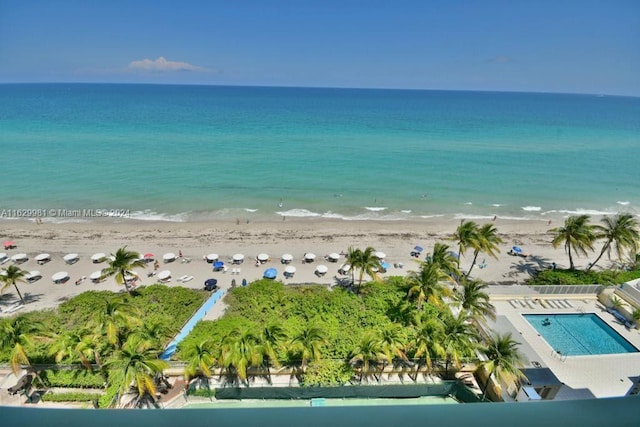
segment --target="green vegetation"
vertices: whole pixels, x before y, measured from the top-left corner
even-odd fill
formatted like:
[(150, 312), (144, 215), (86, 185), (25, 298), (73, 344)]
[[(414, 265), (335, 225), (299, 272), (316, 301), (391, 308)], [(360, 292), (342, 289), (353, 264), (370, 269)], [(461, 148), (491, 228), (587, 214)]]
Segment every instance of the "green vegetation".
[(64, 392), (56, 393), (48, 392), (41, 396), (41, 400), (48, 402), (90, 402), (98, 400), (102, 397), (102, 393), (71, 392)]
[(92, 291), (86, 292), (62, 304), (55, 310), (28, 313), (0, 320), (0, 363), (10, 362), (14, 370), (38, 364), (56, 364), (69, 366), (69, 370), (42, 370), (37, 372), (39, 381), (46, 387), (95, 388), (107, 388), (103, 396), (94, 396), (101, 407), (119, 405), (121, 401), (116, 397), (132, 393), (131, 405), (155, 405), (156, 377), (168, 366), (157, 358), (171, 337), (193, 314), (203, 303), (209, 293), (177, 287), (170, 288), (163, 285), (153, 285), (122, 294)]
[(543, 285), (579, 285), (590, 284), (617, 285), (635, 279), (640, 278), (640, 270), (625, 271), (609, 270), (598, 271), (572, 270), (563, 270), (557, 269), (555, 270), (543, 270), (539, 272), (533, 277), (527, 280), (527, 284), (532, 286)]

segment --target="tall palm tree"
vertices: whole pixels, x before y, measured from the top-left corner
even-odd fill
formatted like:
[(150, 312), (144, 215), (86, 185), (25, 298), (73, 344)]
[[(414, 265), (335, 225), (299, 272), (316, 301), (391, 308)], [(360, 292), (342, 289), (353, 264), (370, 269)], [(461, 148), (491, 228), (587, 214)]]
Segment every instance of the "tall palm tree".
[(92, 370), (92, 366), (91, 362), (92, 352), (84, 345), (85, 341), (85, 337), (89, 334), (89, 331), (84, 329), (70, 329), (55, 335), (53, 341), (48, 350), (49, 355), (54, 357), (55, 362), (59, 364), (63, 361), (74, 363), (78, 361), (87, 369)]
[(497, 259), (497, 253), (499, 252), (498, 245), (502, 243), (503, 241), (497, 233), (497, 230), (493, 224), (487, 223), (480, 227), (475, 233), (474, 254), (471, 266), (465, 276), (468, 277), (476, 263), (479, 253), (482, 252), (492, 257)]
[(430, 257), (430, 261), (435, 264), (445, 273), (457, 281), (461, 274), (458, 265), (458, 257), (450, 249), (448, 245), (437, 241), (434, 245), (433, 251)]
[(421, 264), (420, 270), (417, 272), (413, 271), (409, 273), (407, 280), (409, 286), (408, 297), (416, 299), (419, 311), (425, 301), (439, 307), (444, 304), (443, 297), (451, 295), (451, 289), (444, 285), (444, 282), (454, 280), (441, 270), (438, 265), (430, 261), (426, 261)]
[(248, 329), (236, 329), (223, 339), (220, 361), (222, 365), (248, 385), (247, 376), (247, 371), (250, 366), (257, 367), (262, 365), (263, 361), (263, 356), (259, 344), (259, 337), (252, 331)]
[(442, 312), (441, 318), (443, 325), (442, 345), (445, 351), (446, 357), (445, 375), (448, 375), (448, 368), (451, 362), (459, 369), (461, 365), (460, 360), (465, 356), (471, 356), (479, 341), (478, 331), (472, 323), (469, 315), (464, 312), (460, 312), (457, 317), (449, 313)]
[(132, 270), (135, 268), (146, 268), (146, 264), (140, 257), (139, 253), (126, 250), (126, 246), (118, 249), (115, 254), (111, 254), (111, 258), (107, 267), (102, 270), (102, 275), (105, 277), (114, 276), (117, 284), (124, 285), (126, 290), (131, 293), (132, 289), (129, 285), (127, 278), (130, 276), (134, 276), (137, 274)]
[(589, 222), (590, 218), (588, 215), (580, 215), (578, 216), (571, 216), (565, 219), (564, 225), (550, 230), (554, 235), (552, 242), (554, 249), (563, 244), (568, 255), (570, 263), (570, 270), (575, 269), (572, 253), (587, 255), (587, 250), (593, 250), (593, 244), (596, 238), (593, 227)]
[(590, 270), (601, 258), (605, 252), (610, 256), (612, 245), (615, 250), (618, 259), (621, 259), (625, 251), (629, 251), (634, 255), (637, 250), (640, 239), (639, 222), (632, 214), (626, 213), (622, 213), (612, 217), (606, 216), (600, 221), (604, 224), (594, 226), (596, 237), (598, 239), (605, 239), (605, 242), (597, 258), (588, 266), (587, 270)]
[(140, 334), (144, 338), (150, 340), (156, 347), (164, 347), (167, 343), (175, 334), (177, 332), (175, 328), (157, 319), (151, 319), (142, 323), (136, 327), (136, 333)]
[(126, 339), (126, 332), (130, 331), (140, 323), (137, 317), (137, 312), (131, 304), (118, 297), (113, 297), (109, 298), (105, 298), (103, 302), (102, 310), (96, 313), (90, 323), (95, 329), (97, 334), (106, 337), (107, 343), (112, 346), (117, 347)]
[(460, 263), (460, 257), (465, 254), (467, 248), (475, 248), (477, 244), (476, 234), (478, 230), (478, 225), (473, 221), (468, 221), (462, 220), (460, 224), (457, 228), (451, 239), (458, 243), (458, 257), (457, 264), (459, 269)]
[(201, 341), (187, 341), (185, 345), (181, 350), (182, 357), (187, 363), (183, 372), (188, 384), (194, 378), (199, 377), (203, 379), (203, 383), (208, 385), (208, 380), (212, 375), (211, 369), (216, 362), (215, 349), (215, 342), (209, 338)]
[(0, 349), (5, 350), (10, 349), (10, 363), (13, 373), (16, 374), (20, 371), (21, 366), (30, 366), (30, 361), (27, 352), (29, 348), (33, 346), (34, 340), (36, 338), (42, 337), (46, 326), (43, 323), (34, 321), (23, 316), (19, 316), (14, 318), (8, 318), (0, 320)]
[(360, 365), (360, 382), (362, 382), (364, 376), (369, 374), (372, 365), (376, 366), (382, 362), (390, 362), (390, 360), (385, 352), (385, 348), (384, 344), (378, 335), (369, 331), (362, 338), (358, 344), (351, 353), (350, 363), (356, 365)]
[(483, 390), (483, 399), (486, 394), (487, 388), (493, 376), (499, 381), (509, 382), (512, 383), (520, 379), (527, 379), (520, 369), (524, 366), (525, 356), (519, 351), (518, 347), (519, 343), (512, 339), (511, 333), (503, 335), (498, 334), (492, 335), (485, 346), (480, 347), (480, 351), (486, 356), (487, 360), (479, 364), (487, 370), (488, 376)]
[(365, 273), (374, 280), (377, 278), (377, 273), (381, 268), (380, 260), (375, 255), (375, 249), (369, 246), (364, 250), (349, 248), (347, 255), (347, 262), (351, 265), (352, 275), (355, 275), (355, 269), (359, 270), (359, 277), (357, 291), (359, 291)]
[(277, 367), (281, 364), (279, 364), (277, 352), (287, 338), (287, 333), (280, 323), (272, 322), (263, 328), (259, 337), (260, 346), (265, 364), (267, 369), (267, 373), (270, 381), (270, 365)]
[(302, 369), (304, 370), (309, 360), (318, 361), (321, 357), (322, 346), (327, 344), (326, 334), (324, 330), (318, 326), (317, 326), (308, 322), (302, 330), (292, 337), (290, 344), (291, 349), (299, 354)]
[(22, 304), (25, 304), (25, 301), (17, 285), (18, 282), (25, 282), (23, 278), (27, 273), (27, 272), (14, 265), (10, 265), (9, 267), (3, 269), (3, 274), (0, 274), (0, 280), (3, 284), (0, 291), (4, 291), (4, 289), (10, 286), (14, 286)]
[[(155, 405), (156, 385), (155, 378), (157, 374), (162, 374), (163, 370), (168, 368), (168, 363), (158, 358), (160, 352), (160, 348), (153, 346), (151, 342), (136, 334), (131, 334), (119, 350), (103, 365), (108, 371), (109, 382), (117, 384), (120, 398), (131, 390), (135, 391), (135, 396), (132, 402), (135, 407), (148, 401)], [(120, 399), (120, 406), (128, 403)]]
[[(432, 358), (443, 358), (447, 355), (443, 344), (443, 338), (444, 326), (440, 319), (428, 316), (421, 321), (417, 328), (415, 338), (415, 349), (414, 356), (419, 362), (423, 359), (429, 373), (433, 369)], [(418, 363), (416, 374), (420, 366)]]
[(394, 359), (399, 359), (404, 361), (408, 360), (406, 353), (407, 343), (407, 338), (402, 327), (398, 324), (393, 323), (384, 328), (380, 333), (380, 339), (382, 343), (384, 352), (390, 362), (393, 362)]
[(462, 292), (457, 294), (456, 298), (462, 309), (466, 311), (471, 316), (476, 319), (481, 320), (487, 317), (495, 320), (495, 308), (490, 302), (490, 297), (484, 290), (488, 288), (488, 285), (479, 280), (465, 279), (462, 283)]

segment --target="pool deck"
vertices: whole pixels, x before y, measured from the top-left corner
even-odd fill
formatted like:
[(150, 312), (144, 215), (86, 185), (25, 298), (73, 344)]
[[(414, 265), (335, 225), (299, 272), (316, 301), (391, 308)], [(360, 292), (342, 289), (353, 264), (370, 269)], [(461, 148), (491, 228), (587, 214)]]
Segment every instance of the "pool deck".
[(547, 314), (592, 313), (597, 315), (635, 347), (640, 349), (640, 331), (627, 328), (616, 320), (614, 316), (606, 311), (603, 305), (598, 302), (595, 295), (546, 295), (520, 293), (491, 295), (491, 302), (496, 307), (497, 317), (494, 322), (489, 321), (489, 329), (501, 333), (510, 332), (515, 339), (521, 342), (521, 350), (527, 358), (526, 368), (542, 367), (550, 369), (564, 385), (554, 400), (565, 400), (626, 396), (640, 375), (640, 352), (621, 354), (577, 356), (560, 356), (552, 348), (524, 318), (522, 314)]

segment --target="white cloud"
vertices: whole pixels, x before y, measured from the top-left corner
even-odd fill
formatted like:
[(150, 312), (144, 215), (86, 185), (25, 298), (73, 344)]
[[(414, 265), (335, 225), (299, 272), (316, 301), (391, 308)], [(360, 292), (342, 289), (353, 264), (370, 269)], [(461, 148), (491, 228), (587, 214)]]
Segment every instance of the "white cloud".
[(136, 71), (166, 72), (183, 71), (206, 71), (205, 68), (187, 63), (186, 62), (170, 61), (163, 57), (160, 57), (154, 60), (146, 59), (129, 62), (128, 69)]

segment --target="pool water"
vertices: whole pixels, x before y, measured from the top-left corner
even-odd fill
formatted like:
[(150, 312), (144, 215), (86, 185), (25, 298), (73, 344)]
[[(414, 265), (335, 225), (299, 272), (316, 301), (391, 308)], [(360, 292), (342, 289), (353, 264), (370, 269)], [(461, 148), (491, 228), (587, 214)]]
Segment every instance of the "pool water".
[(595, 355), (639, 352), (640, 351), (631, 344), (596, 315), (592, 314), (546, 314), (522, 315), (531, 324), (555, 351), (563, 355), (571, 356), (584, 355)]

